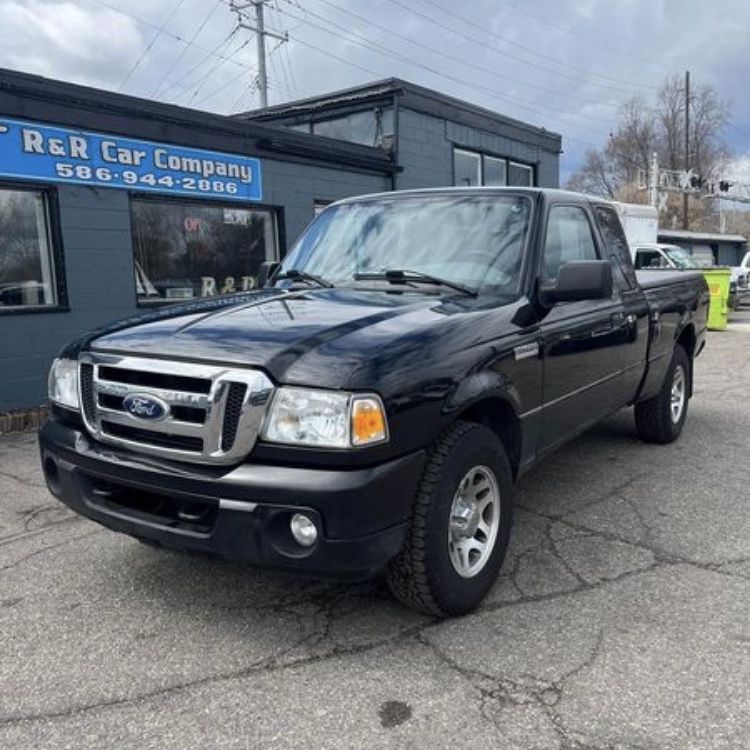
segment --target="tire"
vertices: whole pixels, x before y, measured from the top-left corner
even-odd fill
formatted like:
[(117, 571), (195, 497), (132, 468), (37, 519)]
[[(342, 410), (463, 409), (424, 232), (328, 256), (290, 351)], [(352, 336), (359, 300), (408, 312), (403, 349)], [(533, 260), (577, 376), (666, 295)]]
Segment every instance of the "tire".
[[(476, 608), (495, 582), (506, 552), (512, 524), (512, 473), (504, 447), (493, 431), (483, 425), (459, 421), (446, 430), (434, 444), (419, 483), (404, 549), (389, 563), (386, 579), (395, 598), (408, 607), (435, 616), (444, 617), (464, 614)], [(456, 500), (460, 484), (464, 486), (463, 500)], [(463, 563), (463, 575), (455, 566)], [(483, 552), (476, 550), (483, 545)]]
[[(677, 345), (674, 350), (671, 362), (660, 390), (656, 396), (635, 405), (635, 422), (638, 435), (644, 442), (660, 444), (666, 444), (674, 441), (681, 435), (687, 416), (691, 374), (690, 359), (682, 346)], [(681, 379), (682, 392), (681, 405), (678, 416), (675, 413), (676, 405), (673, 401), (673, 388), (677, 387), (677, 381)]]

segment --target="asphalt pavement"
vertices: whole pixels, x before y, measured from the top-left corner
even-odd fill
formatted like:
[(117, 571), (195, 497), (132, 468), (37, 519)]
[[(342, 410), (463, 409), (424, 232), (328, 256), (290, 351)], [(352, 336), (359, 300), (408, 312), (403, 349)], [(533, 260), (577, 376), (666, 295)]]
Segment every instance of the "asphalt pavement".
[(750, 748), (750, 312), (742, 312), (726, 332), (712, 333), (696, 368), (696, 391), (682, 438), (670, 447), (647, 446), (635, 438), (631, 410), (615, 415), (537, 467), (519, 483), (513, 541), (499, 581), (480, 611), (460, 619), (438, 621), (410, 612), (394, 602), (381, 582), (353, 585), (307, 580), (212, 560), (154, 550), (74, 515), (48, 495), (40, 473), (34, 434), (0, 437), (0, 748), (64, 749), (279, 748), (675, 748)]

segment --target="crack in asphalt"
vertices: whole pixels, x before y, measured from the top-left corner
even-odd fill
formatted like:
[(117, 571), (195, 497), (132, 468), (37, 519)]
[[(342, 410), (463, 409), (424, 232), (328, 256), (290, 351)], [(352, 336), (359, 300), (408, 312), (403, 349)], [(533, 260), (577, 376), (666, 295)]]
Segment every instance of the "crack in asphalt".
[(84, 534), (74, 536), (56, 543), (46, 545), (24, 556), (13, 562), (0, 567), (0, 572), (13, 569), (30, 559), (50, 551), (91, 536), (104, 532), (106, 530), (102, 528), (100, 529), (95, 529)]
[(29, 538), (43, 534), (55, 529), (59, 526), (71, 523), (82, 523), (88, 520), (80, 516), (72, 515), (72, 516), (48, 523), (40, 528), (27, 531), (18, 532), (4, 537), (0, 537), (0, 547), (28, 539)]

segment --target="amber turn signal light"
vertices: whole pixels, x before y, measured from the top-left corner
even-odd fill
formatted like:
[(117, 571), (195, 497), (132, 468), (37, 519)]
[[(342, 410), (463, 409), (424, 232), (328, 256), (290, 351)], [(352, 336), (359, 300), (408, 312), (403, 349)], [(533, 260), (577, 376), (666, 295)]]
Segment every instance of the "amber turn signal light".
[(353, 400), (351, 416), (351, 428), (352, 444), (358, 446), (387, 441), (387, 430), (386, 419), (383, 406), (379, 398), (373, 397), (360, 397)]

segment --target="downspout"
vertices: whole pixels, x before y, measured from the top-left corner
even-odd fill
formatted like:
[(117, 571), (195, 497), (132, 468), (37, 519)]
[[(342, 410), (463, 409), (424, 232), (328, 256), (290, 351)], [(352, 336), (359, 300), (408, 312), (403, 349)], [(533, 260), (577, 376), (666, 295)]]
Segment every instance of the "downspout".
[(398, 189), (397, 180), (397, 173), (399, 165), (399, 113), (398, 102), (399, 96), (397, 91), (394, 91), (393, 96), (394, 137), (394, 146), (392, 152), (393, 169), (391, 173), (391, 190), (394, 191)]

